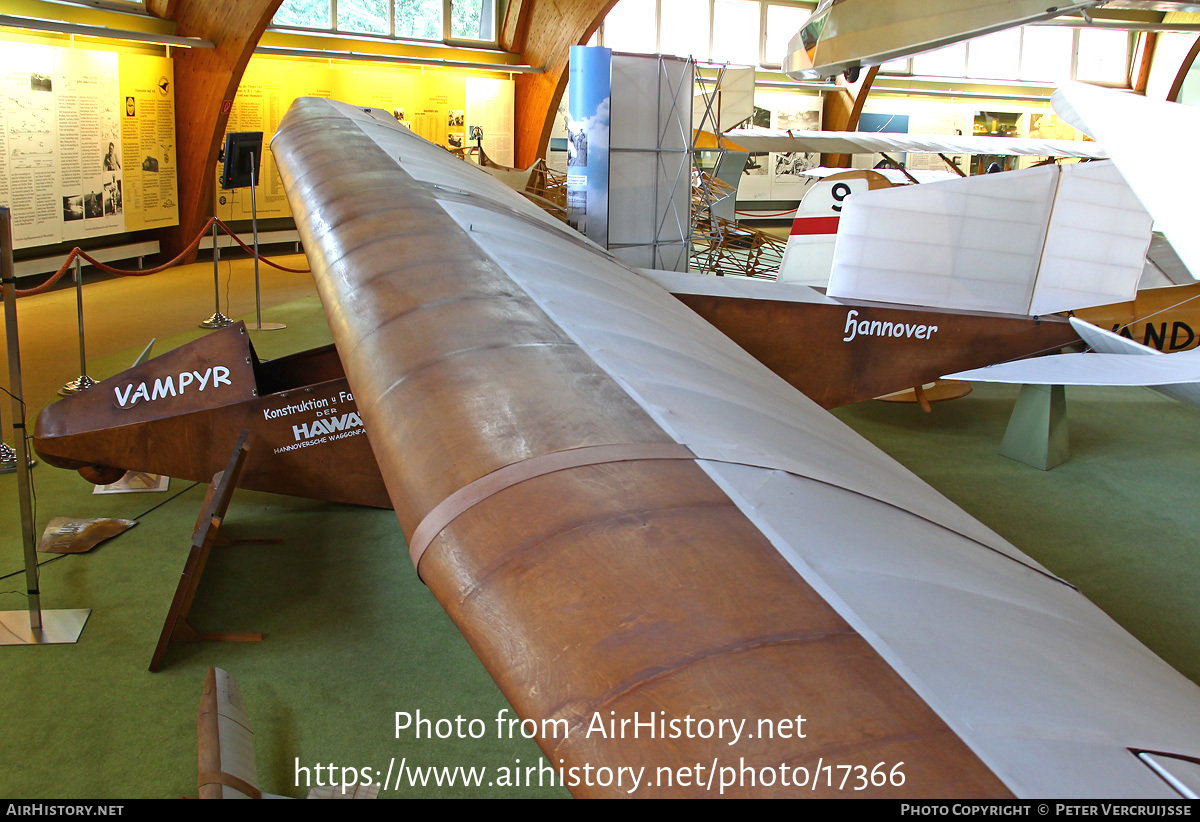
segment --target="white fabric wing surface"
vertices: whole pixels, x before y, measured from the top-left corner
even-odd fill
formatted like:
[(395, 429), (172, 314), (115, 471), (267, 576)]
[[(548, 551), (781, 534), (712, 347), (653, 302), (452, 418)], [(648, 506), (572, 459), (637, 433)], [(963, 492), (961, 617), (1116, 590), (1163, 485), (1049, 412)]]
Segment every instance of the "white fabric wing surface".
[(1023, 360), (950, 374), (945, 378), (987, 382), (1050, 385), (1149, 387), (1186, 404), (1200, 407), (1200, 348), (1166, 354), (1076, 318), (1072, 317), (1070, 322), (1086, 343), (1094, 349), (1095, 353), (1057, 355)]

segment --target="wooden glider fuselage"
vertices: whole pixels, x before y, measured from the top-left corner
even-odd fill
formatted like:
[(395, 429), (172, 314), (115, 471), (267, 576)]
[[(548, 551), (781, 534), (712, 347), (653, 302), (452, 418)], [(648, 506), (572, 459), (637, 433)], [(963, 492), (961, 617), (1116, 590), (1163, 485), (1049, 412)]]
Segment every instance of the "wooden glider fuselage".
[[(676, 297), (794, 387), (827, 409), (868, 399), (930, 382), (949, 372), (944, 365), (953, 362), (976, 362), (990, 364), (1059, 349), (1079, 339), (1063, 317), (1035, 318), (842, 300), (835, 304), (732, 298), (727, 296), (677, 293)], [(758, 289), (769, 295), (770, 287)]]
[[(330, 345), (264, 363), (259, 361), (240, 322), (109, 378), (93, 389), (59, 401), (41, 411), (35, 430), (35, 449), (50, 465), (79, 470), (90, 479), (109, 481), (129, 469), (200, 481), (220, 466), (221, 453), (243, 427), (251, 430), (254, 445), (241, 487), (332, 501), (389, 507), (386, 493), (335, 350)], [(1057, 349), (1078, 340), (1068, 323), (1059, 316), (1039, 319), (849, 301), (835, 305), (675, 293), (676, 297), (781, 377), (825, 408), (832, 408), (930, 382), (940, 375)]]
[(390, 505), (339, 360), (331, 345), (263, 363), (257, 358), (244, 324), (239, 322), (145, 362), (46, 408), (38, 416), (33, 439), (36, 451), (48, 464), (81, 471), (92, 478), (118, 476), (126, 470), (137, 470), (201, 482), (223, 467), (223, 456), (243, 428), (251, 431), (252, 447), (238, 487), (333, 501), (385, 507)]

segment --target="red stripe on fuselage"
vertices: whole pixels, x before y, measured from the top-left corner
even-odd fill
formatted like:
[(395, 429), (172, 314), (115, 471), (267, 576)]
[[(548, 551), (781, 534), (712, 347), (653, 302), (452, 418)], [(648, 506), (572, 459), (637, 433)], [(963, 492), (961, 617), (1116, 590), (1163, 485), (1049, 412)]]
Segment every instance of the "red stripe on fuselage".
[(799, 217), (794, 221), (790, 234), (794, 236), (800, 235), (833, 234), (837, 233), (840, 216), (830, 217)]

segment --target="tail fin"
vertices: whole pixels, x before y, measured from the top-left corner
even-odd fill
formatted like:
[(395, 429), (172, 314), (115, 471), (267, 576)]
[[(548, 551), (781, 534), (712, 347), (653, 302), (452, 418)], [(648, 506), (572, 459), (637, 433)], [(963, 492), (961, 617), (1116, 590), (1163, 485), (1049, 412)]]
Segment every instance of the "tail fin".
[(844, 201), (849, 195), (875, 189), (890, 187), (891, 183), (877, 172), (866, 170), (849, 170), (826, 177), (810, 187), (798, 207), (778, 276), (779, 281), (823, 287), (828, 284), (833, 258), (833, 251)]

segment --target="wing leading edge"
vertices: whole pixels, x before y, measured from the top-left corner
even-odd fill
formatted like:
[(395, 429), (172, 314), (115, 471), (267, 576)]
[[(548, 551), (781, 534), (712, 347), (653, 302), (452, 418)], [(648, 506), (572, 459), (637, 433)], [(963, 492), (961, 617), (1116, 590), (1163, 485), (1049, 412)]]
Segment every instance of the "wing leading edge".
[[(894, 795), (1173, 795), (1131, 749), (1200, 756), (1200, 734), (1176, 721), (1200, 708), (1200, 693), (1084, 599), (779, 380), (663, 291), (527, 206), (500, 185), (396, 125), (389, 114), (303, 99), (287, 114), (273, 147), (348, 377), (418, 570), (522, 717), (565, 720), (566, 732), (544, 733), (538, 741), (555, 767), (647, 768), (639, 793), (711, 795), (707, 788), (668, 780), (682, 768), (747, 766), (759, 774), (827, 763), (872, 767), (904, 761), (905, 782), (869, 789)], [(810, 717), (805, 738), (668, 738), (595, 733), (595, 720), (630, 719), (650, 717), (765, 720)], [(743, 774), (725, 793), (794, 795), (796, 786), (748, 784)], [(630, 785), (567, 784), (578, 795), (625, 793)], [(837, 779), (816, 792), (836, 796)]]

